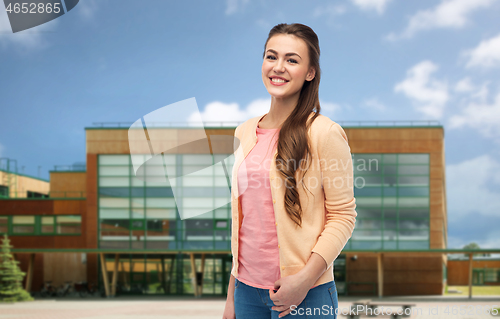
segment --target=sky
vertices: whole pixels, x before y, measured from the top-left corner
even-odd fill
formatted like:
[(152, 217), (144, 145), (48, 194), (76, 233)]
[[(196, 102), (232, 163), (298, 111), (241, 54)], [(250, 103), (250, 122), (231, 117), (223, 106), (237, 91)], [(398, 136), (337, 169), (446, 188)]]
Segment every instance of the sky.
[[(320, 64), (322, 72), (320, 90), (321, 113), (342, 125), (342, 121), (437, 121), (445, 129), (446, 182), (448, 217), (448, 247), (457, 248), (474, 241), (483, 248), (500, 247), (500, 158), (500, 0), (389, 0), (267, 1), (262, 0), (186, 1), (150, 0), (141, 2), (126, 0), (82, 0), (74, 9), (57, 19), (24, 31), (12, 33), (5, 9), (0, 8), (0, 156), (16, 160), (20, 172), (47, 180), (54, 166), (85, 162), (85, 129), (97, 122), (132, 122), (157, 109), (194, 96), (204, 121), (242, 121), (267, 113), (270, 106), (270, 97), (261, 80), (262, 53), (269, 30), (276, 24), (298, 22), (310, 26), (319, 37), (321, 50)], [(174, 120), (183, 120), (181, 111)]]

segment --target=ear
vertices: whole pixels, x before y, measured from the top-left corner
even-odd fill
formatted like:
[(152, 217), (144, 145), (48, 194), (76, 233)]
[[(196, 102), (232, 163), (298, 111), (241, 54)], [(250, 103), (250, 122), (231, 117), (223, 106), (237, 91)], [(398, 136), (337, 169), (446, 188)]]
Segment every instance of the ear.
[(314, 67), (311, 67), (306, 77), (306, 81), (312, 81), (314, 79), (316, 71)]

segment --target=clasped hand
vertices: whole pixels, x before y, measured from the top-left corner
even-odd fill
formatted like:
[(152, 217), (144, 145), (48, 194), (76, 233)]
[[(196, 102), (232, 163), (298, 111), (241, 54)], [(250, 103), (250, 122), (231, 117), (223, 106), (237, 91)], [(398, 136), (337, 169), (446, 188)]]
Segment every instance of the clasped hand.
[(279, 319), (287, 315), (292, 311), (291, 307), (293, 306), (297, 307), (305, 298), (307, 294), (310, 289), (310, 285), (307, 281), (303, 281), (301, 277), (297, 275), (292, 275), (278, 279), (274, 284), (274, 290), (277, 290), (276, 294), (272, 289), (269, 290), (270, 298), (273, 302), (275, 306), (272, 307), (273, 310), (280, 312)]

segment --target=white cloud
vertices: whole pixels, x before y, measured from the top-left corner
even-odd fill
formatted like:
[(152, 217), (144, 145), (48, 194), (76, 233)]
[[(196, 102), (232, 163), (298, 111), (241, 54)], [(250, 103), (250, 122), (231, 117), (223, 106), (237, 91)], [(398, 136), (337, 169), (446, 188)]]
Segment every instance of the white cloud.
[(419, 63), (407, 71), (406, 79), (395, 85), (394, 90), (396, 92), (400, 92), (404, 94), (413, 101), (414, 106), (417, 111), (433, 118), (439, 118), (443, 115), (444, 108), (449, 98), (447, 83), (432, 78), (432, 75), (439, 67), (430, 61), (426, 60)]
[[(204, 111), (201, 114), (202, 121), (208, 125), (235, 126), (253, 117), (265, 114), (269, 111), (271, 103), (271, 98), (267, 99), (257, 99), (253, 101), (244, 109), (240, 109), (239, 103), (231, 103), (229, 104), (217, 101), (207, 104)], [(191, 114), (188, 118), (187, 122), (195, 122), (200, 117), (196, 117), (196, 114)]]
[(405, 30), (399, 34), (393, 33), (389, 34), (385, 39), (392, 40), (396, 40), (400, 38), (409, 38), (420, 31), (441, 28), (452, 28), (456, 29), (465, 27), (469, 22), (469, 17), (471, 13), (477, 10), (486, 8), (499, 0), (442, 0), (441, 3), (434, 8), (426, 10), (419, 11), (409, 19), (409, 22)]
[(227, 15), (231, 15), (239, 11), (248, 3), (249, 3), (249, 0), (226, 0), (226, 9), (225, 14)]
[(346, 12), (346, 8), (341, 5), (337, 5), (329, 4), (325, 6), (319, 6), (314, 9), (313, 13), (313, 17), (317, 18), (318, 17), (325, 15), (332, 19), (333, 19), (338, 16), (342, 15)]
[(363, 105), (371, 109), (378, 111), (384, 111), (388, 108), (376, 98), (370, 98), (372, 99), (365, 100), (363, 103)]
[(500, 192), (494, 190), (490, 185), (500, 186), (500, 163), (488, 155), (484, 155), (456, 164), (446, 166), (447, 203), (448, 217), (450, 219), (461, 218), (469, 214), (476, 212), (480, 212), (481, 214), (498, 216), (500, 209)]
[(385, 9), (389, 2), (393, 1), (391, 0), (351, 0), (355, 6), (356, 5), (359, 8), (366, 11), (373, 10), (375, 10), (378, 14), (382, 14), (385, 10)]
[(472, 91), (476, 88), (469, 77), (467, 77), (457, 82), (457, 83), (454, 88), (455, 91), (459, 93), (467, 93)]
[[(217, 101), (207, 104), (204, 110), (200, 114), (203, 123), (210, 125), (211, 124), (219, 126), (235, 126), (251, 118), (268, 113), (271, 106), (271, 98), (255, 99), (244, 108), (240, 108), (239, 103), (225, 103)], [(325, 111), (329, 114), (335, 113), (342, 108), (337, 103), (325, 102), (320, 100), (322, 115)], [(199, 117), (192, 113), (187, 120), (190, 123), (199, 123)]]
[(321, 110), (322, 115), (324, 111), (325, 112), (331, 115), (341, 110), (341, 106), (338, 104), (331, 102), (320, 101)]
[(500, 123), (500, 91), (491, 103), (488, 102), (488, 93), (487, 82), (478, 91), (471, 95), (471, 98), (466, 105), (460, 112), (449, 119), (449, 129), (468, 127), (476, 130), (485, 137), (494, 139), (500, 143), (500, 126), (497, 124)]
[(500, 34), (497, 36), (487, 40), (482, 41), (476, 48), (463, 52), (463, 55), (469, 59), (466, 65), (467, 68), (479, 67), (482, 68), (489, 68), (500, 67)]

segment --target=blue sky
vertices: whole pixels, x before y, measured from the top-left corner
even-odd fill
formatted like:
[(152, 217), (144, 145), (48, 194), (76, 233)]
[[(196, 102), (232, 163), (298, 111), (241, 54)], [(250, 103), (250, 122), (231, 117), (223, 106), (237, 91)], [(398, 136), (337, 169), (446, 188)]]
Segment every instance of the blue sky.
[(498, 228), (500, 221), (500, 22), (500, 0), (435, 0), (252, 1), (248, 0), (206, 1), (182, 1), (150, 0), (142, 2), (123, 0), (82, 0), (73, 10), (59, 18), (38, 27), (12, 34), (5, 10), (0, 9), (0, 102), (2, 121), (0, 128), (0, 157), (15, 158), (26, 174), (37, 176), (41, 165), (41, 178), (47, 178), (53, 166), (85, 161), (85, 128), (96, 122), (132, 122), (144, 115), (166, 105), (195, 96), (205, 121), (241, 121), (268, 112), (270, 99), (261, 79), (262, 50), (269, 30), (276, 24), (298, 22), (311, 26), (320, 38), (322, 78), (320, 93), (323, 114), (338, 122), (353, 120), (436, 120), (445, 127), (446, 173), (449, 237), (449, 247), (458, 247), (475, 240), (482, 247), (500, 247)]

